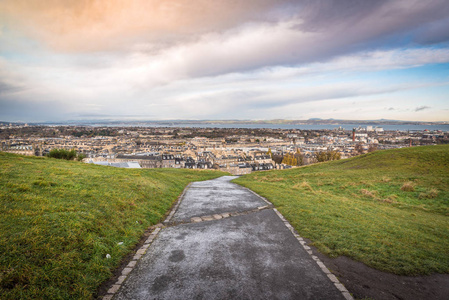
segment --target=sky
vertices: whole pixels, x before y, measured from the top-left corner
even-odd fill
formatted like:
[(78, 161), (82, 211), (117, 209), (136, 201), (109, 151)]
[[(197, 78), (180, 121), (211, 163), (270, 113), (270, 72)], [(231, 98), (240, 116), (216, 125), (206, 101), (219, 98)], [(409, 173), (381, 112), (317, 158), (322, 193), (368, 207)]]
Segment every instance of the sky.
[(311, 118), (362, 120), (385, 119), (419, 121), (449, 121), (449, 0), (244, 0), (27, 0), (0, 0), (0, 121), (36, 122), (78, 120), (216, 120), (243, 119), (259, 120), (282, 119), (303, 120)]

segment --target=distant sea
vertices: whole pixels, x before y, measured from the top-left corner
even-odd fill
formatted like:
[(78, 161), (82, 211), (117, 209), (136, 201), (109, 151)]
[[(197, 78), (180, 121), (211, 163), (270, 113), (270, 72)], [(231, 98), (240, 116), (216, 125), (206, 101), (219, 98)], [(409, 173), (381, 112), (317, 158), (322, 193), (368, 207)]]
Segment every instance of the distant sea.
[(426, 130), (433, 131), (449, 131), (449, 124), (427, 125), (401, 124), (394, 124), (390, 125), (382, 124), (383, 125), (375, 124), (305, 124), (301, 125), (289, 124), (258, 124), (232, 123), (215, 123), (211, 124), (207, 123), (200, 123), (196, 124), (192, 123), (173, 123), (169, 122), (141, 123), (130, 123), (122, 122), (124, 123), (104, 124), (89, 124), (95, 126), (120, 127), (168, 127), (175, 128), (173, 127), (192, 128), (239, 128), (258, 129), (262, 128), (275, 129), (290, 129), (313, 130), (323, 130), (327, 129), (332, 130), (340, 127), (346, 130), (351, 130), (358, 127), (365, 128), (368, 126), (372, 126), (374, 128), (378, 127), (382, 128), (386, 131), (422, 131)]

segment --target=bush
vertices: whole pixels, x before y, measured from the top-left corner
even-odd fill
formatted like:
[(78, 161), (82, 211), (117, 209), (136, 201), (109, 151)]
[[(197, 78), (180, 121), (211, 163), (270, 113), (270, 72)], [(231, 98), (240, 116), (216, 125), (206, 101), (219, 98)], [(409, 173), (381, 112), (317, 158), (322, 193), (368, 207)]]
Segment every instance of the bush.
[(81, 161), (86, 156), (83, 154), (76, 154), (78, 153), (74, 150), (70, 150), (70, 151), (63, 149), (52, 149), (46, 156), (58, 159), (72, 160), (76, 159), (79, 161)]

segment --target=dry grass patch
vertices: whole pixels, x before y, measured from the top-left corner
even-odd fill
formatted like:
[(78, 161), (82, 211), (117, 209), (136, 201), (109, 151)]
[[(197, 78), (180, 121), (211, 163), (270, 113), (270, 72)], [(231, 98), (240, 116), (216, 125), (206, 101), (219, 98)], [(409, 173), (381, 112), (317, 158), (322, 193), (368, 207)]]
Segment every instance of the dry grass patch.
[(428, 191), (424, 193), (420, 193), (419, 198), (420, 199), (433, 199), (437, 197), (439, 192), (438, 191), (437, 189), (433, 188)]
[(364, 195), (372, 198), (376, 198), (377, 191), (376, 193), (376, 191), (372, 191), (365, 189), (361, 189), (360, 192)]
[(309, 184), (308, 182), (304, 181), (302, 183), (298, 183), (293, 186), (294, 189), (301, 189), (299, 188), (305, 189), (311, 191), (313, 191), (313, 189)]
[(348, 182), (345, 184), (341, 186), (344, 187), (344, 188), (357, 186), (358, 185), (354, 182)]
[(360, 184), (362, 184), (368, 187), (372, 187), (373, 185), (374, 184), (370, 181), (366, 180), (362, 180), (361, 182), (360, 180)]
[(265, 179), (267, 180), (265, 181), (272, 182), (277, 182), (284, 181), (284, 178), (282, 177), (269, 177)]
[(415, 184), (412, 182), (407, 182), (403, 184), (401, 188), (402, 191), (411, 192), (415, 191)]
[(386, 198), (382, 199), (378, 199), (379, 201), (389, 203), (399, 203), (395, 200), (399, 197), (397, 195), (393, 194), (394, 195), (390, 195)]
[(384, 176), (385, 177), (382, 177), (381, 181), (384, 182), (389, 182), (392, 180), (388, 177)]

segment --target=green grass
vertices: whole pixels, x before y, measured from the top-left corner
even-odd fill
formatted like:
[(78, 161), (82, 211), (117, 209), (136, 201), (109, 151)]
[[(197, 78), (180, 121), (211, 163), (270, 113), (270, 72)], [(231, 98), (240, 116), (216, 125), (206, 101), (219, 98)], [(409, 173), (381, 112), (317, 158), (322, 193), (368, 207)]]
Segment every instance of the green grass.
[[(111, 271), (119, 265), (121, 259), (132, 250), (145, 230), (160, 221), (189, 182), (215, 178), (225, 174), (217, 171), (204, 171), (165, 169), (121, 169), (46, 158), (19, 156), (0, 152), (0, 299), (88, 299), (93, 297), (99, 285), (111, 276)], [(110, 259), (105, 258), (107, 254), (111, 255)]]
[(335, 161), (282, 171), (257, 172), (239, 178), (234, 181), (251, 189), (270, 200), (303, 237), (309, 238), (321, 252), (331, 257), (344, 255), (380, 270), (403, 275), (414, 275), (436, 273), (449, 273), (449, 145), (379, 151), (346, 160)]

